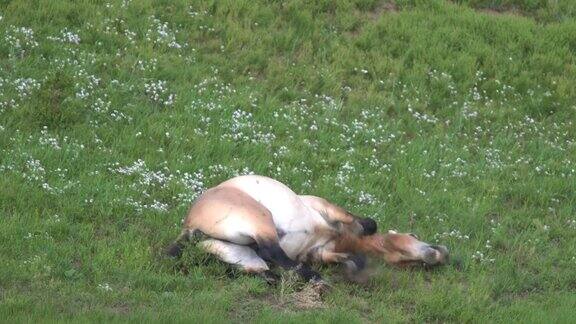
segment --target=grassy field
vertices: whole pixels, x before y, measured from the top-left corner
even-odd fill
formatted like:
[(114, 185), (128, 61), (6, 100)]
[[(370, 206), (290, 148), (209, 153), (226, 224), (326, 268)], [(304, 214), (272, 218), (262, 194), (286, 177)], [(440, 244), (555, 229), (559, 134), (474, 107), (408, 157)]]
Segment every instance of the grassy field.
[[(571, 322), (576, 314), (576, 6), (572, 0), (377, 1), (373, 0), (333, 1), (151, 1), (40, 1), (2, 1), (0, 12), (0, 321), (157, 321), (406, 322)], [(190, 248), (181, 262), (164, 259), (161, 251), (176, 237), (190, 202), (202, 191), (236, 174), (264, 174), (285, 182), (296, 191), (327, 197), (357, 214), (375, 218), (381, 228), (415, 232), (425, 241), (442, 243), (450, 247), (455, 263), (433, 271), (392, 269), (374, 260), (375, 275), (366, 286), (340, 281), (339, 269), (325, 267), (320, 270), (334, 286), (319, 308), (302, 309), (290, 298), (301, 286), (287, 275), (279, 287), (268, 287), (262, 280), (233, 271)]]

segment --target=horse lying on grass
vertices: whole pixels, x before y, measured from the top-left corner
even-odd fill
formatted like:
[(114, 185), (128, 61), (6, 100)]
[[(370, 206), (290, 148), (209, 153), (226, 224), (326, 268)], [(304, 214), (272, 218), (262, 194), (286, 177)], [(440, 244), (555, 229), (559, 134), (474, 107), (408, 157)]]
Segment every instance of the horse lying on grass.
[(310, 268), (310, 263), (343, 263), (350, 274), (358, 273), (364, 269), (367, 255), (382, 258), (386, 263), (399, 266), (416, 265), (432, 266), (445, 264), (448, 260), (448, 249), (444, 246), (431, 245), (421, 241), (412, 233), (402, 234), (391, 231), (385, 234), (378, 234), (375, 220), (355, 216), (322, 198), (308, 195), (298, 195), (285, 185), (271, 178), (253, 175), (234, 177), (203, 193), (192, 206), (184, 222), (183, 229), (176, 241), (170, 246), (167, 252), (170, 256), (177, 257), (181, 255), (185, 242), (195, 238), (200, 240), (199, 246), (223, 261), (237, 266), (243, 271), (260, 275), (271, 284), (278, 278), (269, 268), (269, 263), (294, 271), (305, 280), (319, 284), (324, 284), (320, 274)]

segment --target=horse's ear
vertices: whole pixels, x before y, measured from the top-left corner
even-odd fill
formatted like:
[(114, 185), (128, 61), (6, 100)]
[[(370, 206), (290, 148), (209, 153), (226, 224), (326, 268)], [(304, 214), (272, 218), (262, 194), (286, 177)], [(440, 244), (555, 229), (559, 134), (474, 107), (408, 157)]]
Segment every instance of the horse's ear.
[(367, 218), (362, 218), (358, 220), (363, 229), (362, 235), (372, 235), (376, 233), (377, 231), (377, 224), (373, 219)]

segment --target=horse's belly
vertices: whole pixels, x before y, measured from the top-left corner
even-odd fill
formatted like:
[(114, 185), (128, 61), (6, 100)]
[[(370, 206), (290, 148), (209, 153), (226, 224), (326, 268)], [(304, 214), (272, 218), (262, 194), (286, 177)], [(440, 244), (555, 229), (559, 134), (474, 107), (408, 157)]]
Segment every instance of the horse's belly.
[(282, 249), (292, 260), (296, 260), (300, 258), (301, 255), (305, 254), (308, 245), (310, 245), (310, 234), (303, 232), (291, 232), (283, 235), (280, 239), (279, 243)]
[(325, 247), (332, 242), (332, 237), (321, 235), (317, 235), (317, 233), (303, 232), (292, 232), (284, 235), (280, 240), (280, 246), (292, 260), (295, 260), (303, 262), (310, 261), (308, 260), (311, 255), (316, 249)]

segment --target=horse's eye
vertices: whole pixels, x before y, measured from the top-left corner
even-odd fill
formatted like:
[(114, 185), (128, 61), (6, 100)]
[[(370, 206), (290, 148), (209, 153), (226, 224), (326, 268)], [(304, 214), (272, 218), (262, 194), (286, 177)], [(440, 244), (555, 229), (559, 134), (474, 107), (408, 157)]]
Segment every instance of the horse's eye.
[(408, 234), (416, 239), (420, 239), (419, 238), (416, 234), (412, 233), (410, 233)]

